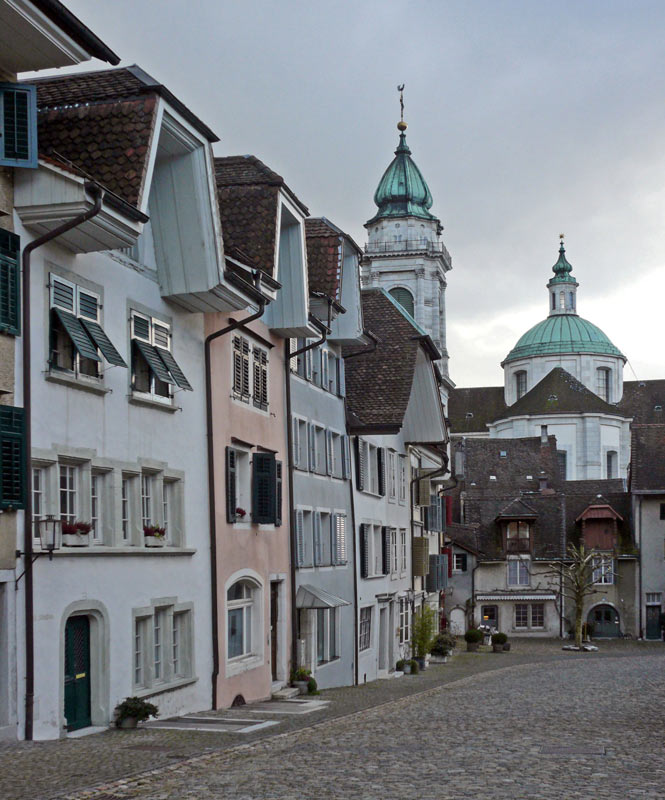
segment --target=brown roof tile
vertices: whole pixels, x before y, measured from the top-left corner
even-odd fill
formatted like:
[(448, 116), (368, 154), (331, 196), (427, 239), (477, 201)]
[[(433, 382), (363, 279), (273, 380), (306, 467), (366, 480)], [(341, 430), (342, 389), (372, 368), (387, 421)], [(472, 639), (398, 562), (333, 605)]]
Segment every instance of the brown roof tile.
[(630, 483), (632, 491), (661, 491), (665, 493), (665, 424), (633, 425), (632, 429)]
[(623, 395), (621, 400), (616, 407), (628, 416), (632, 417), (634, 423), (643, 424), (665, 424), (665, 380), (659, 379), (644, 381), (626, 381), (623, 385)]
[(497, 418), (507, 407), (504, 398), (504, 386), (493, 387), (453, 388), (449, 394), (448, 413), (452, 436), (468, 433), (479, 432), (488, 433), (487, 424)]
[(323, 218), (308, 218), (305, 222), (309, 287), (311, 291), (320, 292), (338, 301), (341, 301), (341, 286), (343, 251), (343, 234)]

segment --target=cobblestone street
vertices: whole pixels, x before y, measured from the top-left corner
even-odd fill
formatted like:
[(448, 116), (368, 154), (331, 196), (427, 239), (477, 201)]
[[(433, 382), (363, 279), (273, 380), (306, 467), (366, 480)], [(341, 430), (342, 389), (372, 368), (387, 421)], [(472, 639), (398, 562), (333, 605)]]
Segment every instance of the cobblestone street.
[(0, 750), (0, 797), (15, 800), (60, 797), (74, 798), (163, 800), (174, 798), (257, 800), (261, 798), (419, 798), (542, 799), (661, 798), (665, 795), (665, 769), (662, 765), (665, 649), (659, 643), (603, 642), (599, 654), (563, 654), (560, 642), (521, 642), (509, 654), (458, 655), (448, 664), (430, 668), (424, 675), (321, 693), (332, 705), (318, 715), (286, 720), (271, 730), (250, 736), (142, 729), (136, 732), (115, 731), (61, 742), (11, 744)]

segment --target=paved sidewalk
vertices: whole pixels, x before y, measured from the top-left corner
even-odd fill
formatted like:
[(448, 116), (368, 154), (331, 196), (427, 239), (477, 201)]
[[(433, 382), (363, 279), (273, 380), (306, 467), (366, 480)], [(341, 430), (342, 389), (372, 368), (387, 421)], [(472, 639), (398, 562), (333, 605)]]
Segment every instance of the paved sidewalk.
[[(0, 747), (0, 799), (33, 800), (66, 796), (76, 797), (95, 796), (100, 799), (119, 796), (116, 782), (152, 771), (156, 774), (149, 780), (177, 775), (179, 770), (197, 770), (191, 757), (203, 755), (204, 765), (230, 751), (227, 756), (236, 764), (252, 763), (254, 753), (270, 747), (279, 748), (307, 734), (310, 747), (334, 725), (335, 730), (366, 724), (373, 714), (397, 715), (412, 714), (412, 708), (419, 708), (423, 723), (433, 716), (429, 706), (436, 706), (443, 719), (448, 713), (445, 697), (437, 688), (450, 685), (449, 691), (462, 691), (469, 680), (474, 683), (473, 695), (477, 700), (479, 684), (484, 695), (484, 684), (476, 676), (486, 675), (488, 686), (505, 680), (514, 667), (520, 675), (532, 665), (539, 665), (547, 679), (577, 664), (591, 666), (591, 661), (618, 665), (625, 658), (628, 671), (634, 659), (640, 664), (661, 663), (665, 648), (662, 644), (625, 641), (602, 642), (600, 652), (591, 654), (563, 653), (560, 641), (513, 640), (513, 650), (509, 653), (458, 654), (445, 665), (434, 666), (419, 675), (375, 682), (364, 686), (324, 691), (320, 697), (331, 702), (326, 709), (306, 716), (282, 719), (278, 726), (247, 735), (142, 728), (133, 732), (114, 730), (83, 738), (41, 743), (14, 743)], [(366, 758), (379, 760), (385, 756), (379, 748), (386, 745), (365, 732), (363, 738)], [(214, 797), (314, 797), (318, 794), (227, 794), (229, 786)], [(157, 793), (155, 797), (205, 797), (189, 791), (185, 794)], [(452, 730), (436, 759), (458, 737)], [(404, 733), (412, 738), (421, 725), (416, 719), (413, 729)], [(140, 784), (130, 781), (121, 785), (129, 791)], [(502, 718), (505, 709), (497, 707), (494, 722)], [(548, 670), (546, 664), (563, 662), (560, 668)], [(400, 746), (397, 738), (388, 748), (389, 753)], [(90, 796), (83, 790), (98, 787)], [(612, 695), (613, 686), (603, 690)], [(126, 796), (149, 797), (141, 793)], [(368, 713), (349, 716), (366, 709)]]

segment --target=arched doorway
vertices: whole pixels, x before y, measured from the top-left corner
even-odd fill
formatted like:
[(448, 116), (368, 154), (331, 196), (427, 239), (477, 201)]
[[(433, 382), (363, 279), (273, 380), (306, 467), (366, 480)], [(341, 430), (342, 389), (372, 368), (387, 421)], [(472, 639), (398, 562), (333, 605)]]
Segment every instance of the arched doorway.
[(453, 608), (450, 613), (450, 632), (454, 635), (463, 635), (466, 630), (466, 614), (464, 609), (460, 608)]
[(607, 604), (603, 604), (596, 606), (589, 611), (587, 618), (587, 622), (593, 626), (593, 638), (617, 638), (620, 634), (620, 624), (619, 615), (615, 608)]

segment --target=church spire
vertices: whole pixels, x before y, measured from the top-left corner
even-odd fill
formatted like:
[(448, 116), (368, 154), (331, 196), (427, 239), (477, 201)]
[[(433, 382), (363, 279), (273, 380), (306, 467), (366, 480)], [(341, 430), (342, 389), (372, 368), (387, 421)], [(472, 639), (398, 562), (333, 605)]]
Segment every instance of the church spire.
[(563, 232), (560, 236), (559, 258), (552, 268), (554, 275), (547, 284), (549, 296), (549, 316), (561, 314), (577, 314), (576, 303), (576, 290), (579, 285), (572, 274), (572, 266), (565, 257), (564, 236)]

